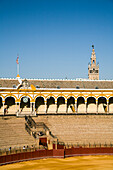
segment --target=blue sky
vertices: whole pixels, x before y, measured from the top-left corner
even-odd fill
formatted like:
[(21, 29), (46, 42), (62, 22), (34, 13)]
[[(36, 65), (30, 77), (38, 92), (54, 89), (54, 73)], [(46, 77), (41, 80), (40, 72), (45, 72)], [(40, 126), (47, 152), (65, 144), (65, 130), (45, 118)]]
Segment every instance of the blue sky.
[(62, 79), (67, 77), (68, 79), (83, 78), (88, 78), (88, 64), (90, 60), (92, 49), (92, 43), (95, 47), (96, 56), (100, 66), (100, 79), (113, 79), (113, 0), (45, 0), (0, 0), (0, 77), (8, 77), (15, 78), (17, 74), (17, 67), (16, 63), (17, 53), (19, 53), (20, 76), (23, 78), (60, 78)]

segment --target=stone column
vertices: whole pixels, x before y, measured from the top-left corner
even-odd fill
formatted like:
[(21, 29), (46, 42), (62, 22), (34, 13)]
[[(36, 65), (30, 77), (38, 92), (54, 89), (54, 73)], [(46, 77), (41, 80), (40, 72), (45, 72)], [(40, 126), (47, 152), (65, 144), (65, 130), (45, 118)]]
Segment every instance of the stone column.
[(5, 101), (2, 101), (3, 105), (3, 112), (2, 110), (4, 116), (4, 107)]
[(67, 114), (67, 100), (65, 100), (65, 102), (66, 112)]
[(47, 101), (45, 99), (45, 115), (47, 112)]
[(15, 102), (15, 113), (17, 113), (17, 102)]
[(77, 113), (77, 101), (75, 101), (75, 113)]
[(96, 114), (98, 114), (98, 99), (96, 99)]
[(35, 104), (36, 103), (32, 102), (32, 113), (36, 112), (35, 111)]
[(107, 101), (107, 114), (109, 114), (109, 98)]
[(18, 114), (21, 112), (20, 107), (20, 102), (17, 103), (19, 103), (18, 110)]
[(56, 112), (57, 115), (57, 100), (55, 100)]
[(85, 112), (87, 115), (87, 100), (85, 100), (85, 110), (86, 108)]

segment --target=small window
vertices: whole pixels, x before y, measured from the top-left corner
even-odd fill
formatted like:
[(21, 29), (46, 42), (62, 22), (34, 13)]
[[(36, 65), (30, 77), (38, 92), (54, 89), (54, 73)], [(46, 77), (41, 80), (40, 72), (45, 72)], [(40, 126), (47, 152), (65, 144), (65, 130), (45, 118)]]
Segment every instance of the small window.
[(93, 61), (93, 65), (95, 63), (94, 59)]
[(98, 70), (94, 71), (97, 73), (98, 73)]
[(16, 88), (16, 85), (13, 85), (13, 88)]
[(97, 85), (95, 88), (95, 89), (99, 89)]
[(40, 86), (36, 85), (36, 88), (40, 88)]
[(60, 86), (57, 86), (57, 89), (60, 89)]
[(76, 89), (79, 89), (79, 86), (76, 86)]
[(92, 73), (92, 70), (90, 70), (90, 73)]

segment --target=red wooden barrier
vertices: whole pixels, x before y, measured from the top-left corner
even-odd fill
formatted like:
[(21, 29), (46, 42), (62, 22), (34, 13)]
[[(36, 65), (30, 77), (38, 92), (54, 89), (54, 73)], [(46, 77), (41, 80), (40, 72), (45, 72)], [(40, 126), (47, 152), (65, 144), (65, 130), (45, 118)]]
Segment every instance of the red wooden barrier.
[(105, 147), (97, 148), (84, 148), (80, 147), (80, 148), (63, 149), (59, 149), (55, 150), (57, 149), (49, 150), (39, 150), (31, 152), (26, 152), (14, 154), (10, 155), (0, 156), (0, 165), (10, 163), (21, 161), (33, 159), (37, 159), (51, 157), (57, 157), (62, 158), (71, 156), (86, 155), (94, 155), (98, 154), (102, 155), (103, 153), (103, 155), (108, 154), (108, 155), (112, 154), (113, 156), (113, 149), (112, 147), (106, 148), (108, 147), (104, 148)]
[(54, 149), (53, 150), (53, 157), (57, 157), (64, 158), (64, 149), (56, 149), (58, 150)]
[(101, 148), (103, 147), (99, 148), (85, 148), (79, 147), (81, 148), (77, 148), (65, 149), (65, 157), (69, 156), (84, 155), (91, 155), (96, 154), (94, 155), (99, 154), (113, 154), (113, 148)]

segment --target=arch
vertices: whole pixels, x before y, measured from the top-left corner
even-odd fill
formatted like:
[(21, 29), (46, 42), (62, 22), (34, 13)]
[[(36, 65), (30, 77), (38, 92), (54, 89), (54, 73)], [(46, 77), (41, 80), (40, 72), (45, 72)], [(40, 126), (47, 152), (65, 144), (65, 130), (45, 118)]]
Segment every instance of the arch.
[(109, 98), (109, 113), (113, 113), (113, 96)]
[(34, 98), (35, 102), (36, 100), (36, 98), (41, 97), (45, 98), (44, 99), (44, 101), (46, 101), (46, 97), (42, 94), (38, 93), (40, 94), (37, 94)]
[(77, 97), (78, 100), (79, 97), (83, 97), (85, 101), (86, 99), (86, 98), (83, 94), (79, 94)]
[(90, 113), (96, 113), (97, 110), (96, 105), (96, 98), (94, 97), (88, 97), (87, 100), (87, 112)]
[(9, 94), (5, 96), (4, 99), (6, 99), (8, 97), (13, 97), (16, 101), (17, 99), (17, 97), (16, 96), (12, 94)]
[(88, 102), (88, 98), (92, 98), (90, 97), (95, 98), (95, 100), (97, 100), (96, 96), (94, 96), (90, 94), (90, 95), (87, 96), (87, 100)]
[(79, 96), (77, 99), (77, 112), (80, 113), (85, 113), (86, 111), (85, 98), (83, 96)]
[[(21, 100), (20, 100), (20, 107), (22, 112), (24, 108), (24, 112), (25, 110), (27, 111), (28, 109), (26, 110), (26, 108), (30, 108), (30, 98), (28, 96), (24, 96), (21, 98)], [(23, 101), (24, 97), (27, 97), (28, 98), (28, 102), (27, 102), (26, 103)]]
[(73, 97), (76, 101), (76, 97), (74, 95), (70, 94), (67, 96), (67, 100), (68, 99), (71, 97)]
[(44, 97), (42, 96), (38, 97), (40, 96), (38, 96), (35, 101), (35, 107), (36, 113), (41, 114), (41, 113), (45, 113), (45, 104)]
[(67, 99), (67, 112), (70, 113), (75, 112), (75, 98), (71, 96)]
[(109, 95), (108, 98), (109, 100), (112, 96), (113, 98), (113, 93), (112, 95)]
[(57, 112), (60, 113), (66, 113), (66, 107), (65, 100), (64, 96), (59, 96), (57, 99)]
[(23, 97), (27, 97), (31, 100), (33, 100), (32, 97), (28, 94), (24, 94), (19, 97), (19, 101), (21, 102), (21, 100)]
[(107, 101), (108, 97), (104, 94), (101, 94), (97, 96), (97, 100), (98, 99), (102, 97), (106, 98)]
[(14, 104), (15, 104), (15, 98), (12, 96), (7, 96), (5, 99), (5, 105), (8, 105), (8, 107)]
[(66, 96), (61, 93), (62, 94), (60, 94), (56, 97), (58, 101), (59, 96), (60, 97), (64, 97), (65, 100), (66, 98)]
[(37, 96), (35, 99), (36, 102), (36, 99), (41, 97), (42, 98), (43, 98), (45, 103), (46, 99), (42, 96)]
[(52, 94), (48, 94), (50, 95), (46, 96), (46, 100), (49, 98), (53, 97), (55, 99), (57, 98)]
[(5, 113), (6, 115), (6, 113), (10, 114), (14, 114), (16, 111), (15, 104), (15, 100), (14, 96), (7, 96), (5, 99), (4, 107)]
[(107, 111), (107, 101), (106, 97), (102, 96), (98, 98), (98, 113), (106, 113)]
[(56, 111), (55, 98), (51, 96), (51, 97), (47, 99), (47, 112), (50, 113), (55, 113)]

